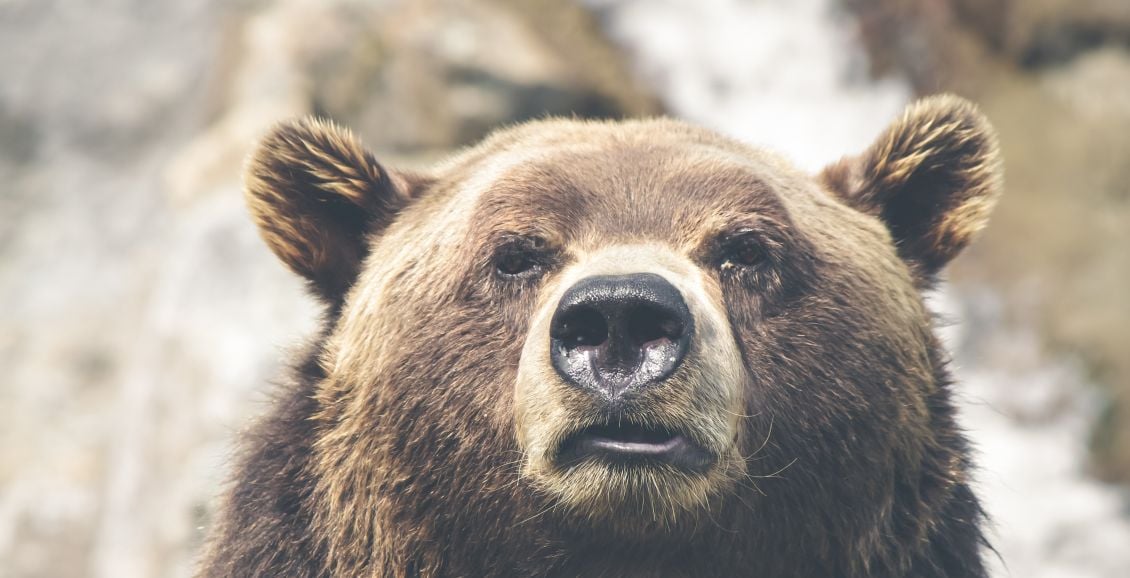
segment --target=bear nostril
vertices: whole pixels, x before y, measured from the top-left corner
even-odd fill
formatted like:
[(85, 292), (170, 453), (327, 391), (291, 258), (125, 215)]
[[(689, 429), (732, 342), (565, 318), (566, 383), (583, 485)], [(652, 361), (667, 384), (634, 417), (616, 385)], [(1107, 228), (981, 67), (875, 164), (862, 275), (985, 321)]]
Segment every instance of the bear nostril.
[(565, 347), (598, 346), (604, 343), (608, 338), (608, 325), (603, 315), (594, 309), (583, 307), (578, 307), (561, 316), (551, 331), (551, 337), (561, 342)]
[(642, 305), (633, 309), (628, 313), (625, 325), (627, 336), (636, 347), (643, 347), (649, 344), (663, 340), (673, 342), (678, 340), (682, 337), (684, 330), (684, 323), (669, 311), (662, 308)]

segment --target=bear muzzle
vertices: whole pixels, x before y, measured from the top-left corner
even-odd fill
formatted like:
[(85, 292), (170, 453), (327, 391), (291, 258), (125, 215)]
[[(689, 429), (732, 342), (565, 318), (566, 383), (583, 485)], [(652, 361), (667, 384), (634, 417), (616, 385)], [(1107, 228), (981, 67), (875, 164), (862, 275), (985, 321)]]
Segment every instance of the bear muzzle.
[(739, 480), (744, 464), (738, 446), (738, 423), (743, 411), (743, 385), (749, 381), (729, 323), (723, 300), (709, 273), (688, 256), (660, 242), (609, 246), (581, 255), (547, 285), (529, 326), (516, 376), (514, 398), (516, 441), (525, 455), (522, 477), (561, 501), (584, 520), (615, 519), (617, 524), (648, 524), (659, 519), (666, 525), (683, 513), (703, 507), (713, 495)]
[(695, 332), (693, 317), (680, 291), (662, 276), (650, 272), (615, 275), (597, 275), (583, 278), (564, 293), (550, 322), (550, 356), (553, 367), (564, 382), (590, 395), (597, 407), (612, 418), (576, 432), (566, 439), (559, 450), (558, 461), (564, 465), (593, 457), (617, 463), (657, 462), (691, 470), (702, 470), (713, 462), (712, 456), (682, 432), (670, 428), (626, 421), (622, 415), (631, 413), (639, 392), (661, 383), (672, 375), (684, 360)]

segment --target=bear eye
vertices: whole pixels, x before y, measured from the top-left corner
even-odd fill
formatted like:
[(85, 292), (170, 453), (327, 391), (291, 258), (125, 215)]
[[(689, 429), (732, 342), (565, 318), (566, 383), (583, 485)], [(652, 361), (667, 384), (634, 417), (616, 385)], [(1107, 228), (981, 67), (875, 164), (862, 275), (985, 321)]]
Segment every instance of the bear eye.
[(510, 240), (502, 246), (495, 256), (494, 265), (498, 274), (504, 277), (514, 277), (523, 278), (535, 276), (543, 269), (545, 260), (544, 251), (545, 244), (543, 240), (536, 238), (519, 238)]
[(518, 253), (509, 253), (500, 256), (496, 262), (496, 267), (499, 273), (509, 276), (517, 276), (531, 271), (538, 266), (537, 262), (529, 255)]
[(763, 263), (767, 257), (765, 248), (758, 237), (748, 231), (725, 238), (721, 244), (720, 267), (725, 270), (737, 268), (750, 268), (755, 267)]

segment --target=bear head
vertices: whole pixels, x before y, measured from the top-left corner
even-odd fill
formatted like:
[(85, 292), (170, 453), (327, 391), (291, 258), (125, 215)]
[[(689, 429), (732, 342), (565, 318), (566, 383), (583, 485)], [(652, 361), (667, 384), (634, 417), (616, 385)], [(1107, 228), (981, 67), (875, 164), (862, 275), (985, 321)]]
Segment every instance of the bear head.
[(967, 491), (967, 451), (953, 418), (944, 363), (921, 293), (983, 226), (1002, 186), (994, 131), (971, 103), (944, 95), (914, 104), (865, 151), (811, 176), (774, 154), (680, 122), (660, 119), (617, 122), (545, 120), (508, 128), (425, 173), (384, 168), (349, 132), (326, 121), (308, 119), (278, 126), (252, 154), (246, 173), (248, 203), (268, 245), (329, 306), (329, 326), (316, 354), (322, 377), (313, 386), (315, 436), (304, 474), (311, 481), (312, 527), (330, 567), (343, 571), (410, 563), (416, 568), (443, 568), (445, 557), (471, 556), (501, 567), (505, 556), (493, 543), (527, 543), (564, 559), (585, 547), (593, 558), (611, 542), (660, 558), (699, 538), (725, 543), (754, 536), (762, 546), (718, 556), (809, 556), (828, 567), (911, 564), (912, 550), (888, 543), (892, 532), (908, 543), (930, 541), (956, 494)]

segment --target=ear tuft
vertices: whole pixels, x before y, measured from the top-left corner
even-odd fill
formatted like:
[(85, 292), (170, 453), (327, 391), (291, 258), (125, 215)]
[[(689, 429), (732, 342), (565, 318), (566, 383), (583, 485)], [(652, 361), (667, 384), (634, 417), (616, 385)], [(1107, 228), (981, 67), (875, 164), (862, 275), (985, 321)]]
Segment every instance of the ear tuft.
[(320, 295), (331, 302), (338, 301), (355, 280), (368, 249), (368, 237), (383, 230), (411, 200), (413, 193), (411, 183), (405, 176), (386, 171), (351, 132), (325, 120), (306, 118), (277, 125), (258, 145), (250, 156), (245, 171), (245, 195), (252, 215), (266, 243), (285, 264), (310, 281)]
[(900, 118), (881, 134), (873, 145), (859, 157), (845, 159), (825, 169), (821, 177), (825, 185), (854, 208), (879, 218), (887, 225), (900, 254), (916, 273), (929, 277), (935, 274), (963, 249), (984, 226), (1003, 186), (999, 148), (995, 132), (989, 122), (972, 103), (950, 94), (923, 99), (909, 106)]

